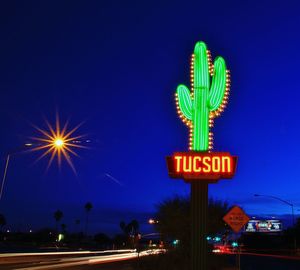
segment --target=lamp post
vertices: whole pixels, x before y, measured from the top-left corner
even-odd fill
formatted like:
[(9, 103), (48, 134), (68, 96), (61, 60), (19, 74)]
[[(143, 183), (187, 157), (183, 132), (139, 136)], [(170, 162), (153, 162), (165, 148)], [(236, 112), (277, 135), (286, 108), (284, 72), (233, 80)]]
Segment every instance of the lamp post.
[(18, 153), (25, 151), (26, 148), (31, 147), (34, 145), (31, 143), (26, 143), (18, 149), (16, 149), (13, 151), (11, 151), (7, 154), (6, 159), (4, 171), (1, 184), (0, 193), (0, 200), (2, 199), (4, 187), (7, 175), (8, 168), (10, 160), (11, 160), (11, 156)]
[[(159, 246), (163, 245), (162, 244), (162, 233), (160, 232), (156, 233), (152, 233), (146, 235), (148, 236), (153, 235), (158, 235), (159, 237)], [(158, 222), (160, 221), (154, 218), (150, 218), (148, 221), (148, 224), (153, 225), (160, 223)], [(145, 234), (144, 236), (146, 236)], [(152, 241), (151, 239), (150, 241)]]
[[(294, 205), (291, 203), (278, 197), (270, 195), (254, 194), (255, 197), (265, 197), (274, 199), (286, 204), (290, 206), (292, 210), (292, 221), (293, 227), (295, 226), (295, 222), (294, 209)], [(296, 238), (295, 231), (294, 234), (294, 248), (296, 252), (297, 247)]]
[(148, 224), (154, 225), (152, 224), (157, 224), (160, 222), (158, 220), (151, 218), (148, 220)]

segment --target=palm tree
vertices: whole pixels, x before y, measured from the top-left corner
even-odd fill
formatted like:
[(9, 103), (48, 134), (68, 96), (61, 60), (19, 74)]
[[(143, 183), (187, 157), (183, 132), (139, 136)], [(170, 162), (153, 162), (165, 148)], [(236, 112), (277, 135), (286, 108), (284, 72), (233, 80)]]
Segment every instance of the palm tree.
[(136, 220), (132, 220), (131, 222), (127, 224), (123, 221), (120, 222), (120, 227), (124, 234), (127, 238), (128, 243), (133, 246), (134, 246), (135, 237), (138, 235), (139, 225), (138, 221)]
[(120, 222), (120, 227), (122, 231), (123, 231), (125, 235), (129, 236), (133, 236), (137, 234), (138, 233), (139, 225), (138, 221), (136, 220), (132, 220), (131, 222), (127, 224), (123, 221)]
[(89, 214), (90, 210), (94, 207), (93, 206), (89, 201), (88, 203), (86, 203), (84, 207), (85, 207), (86, 213), (86, 220), (85, 233), (87, 236), (88, 228), (88, 224)]
[(133, 235), (136, 235), (138, 232), (139, 228), (139, 224), (137, 220), (132, 220), (131, 223), (131, 231)]
[(6, 220), (4, 215), (2, 214), (0, 214), (0, 226), (1, 230), (0, 228), (0, 234), (2, 232), (3, 228), (6, 224)]
[(62, 218), (63, 216), (63, 212), (59, 210), (57, 210), (56, 212), (55, 210), (54, 217), (56, 221), (56, 230), (58, 233), (58, 226), (59, 222)]

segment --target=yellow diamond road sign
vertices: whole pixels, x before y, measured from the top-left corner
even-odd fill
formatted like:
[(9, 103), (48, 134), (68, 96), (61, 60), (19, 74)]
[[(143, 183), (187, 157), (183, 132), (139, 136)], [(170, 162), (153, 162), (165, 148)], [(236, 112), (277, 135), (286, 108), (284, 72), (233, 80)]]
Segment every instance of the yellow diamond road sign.
[(238, 233), (242, 228), (249, 220), (249, 218), (243, 210), (238, 206), (234, 206), (223, 218), (224, 221), (231, 227), (234, 232)]

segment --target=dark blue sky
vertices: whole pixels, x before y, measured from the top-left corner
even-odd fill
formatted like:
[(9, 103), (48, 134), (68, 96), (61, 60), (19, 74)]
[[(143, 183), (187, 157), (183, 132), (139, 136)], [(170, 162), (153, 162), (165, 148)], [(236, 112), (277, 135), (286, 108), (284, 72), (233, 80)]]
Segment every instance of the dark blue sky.
[[(266, 216), (290, 214), (289, 206), (266, 198), (253, 198), (254, 193), (274, 195), (293, 202), (300, 210), (299, 133), (300, 98), (299, 83), (299, 29), (300, 21), (298, 1), (111, 1), (10, 1), (0, 3), (0, 90), (0, 109), (1, 131), (0, 138), (1, 174), (3, 170), (6, 153), (22, 145), (31, 135), (38, 135), (29, 122), (44, 127), (43, 115), (53, 123), (57, 109), (63, 121), (70, 117), (72, 126), (85, 121), (78, 133), (85, 134), (92, 140), (91, 149), (78, 151), (80, 158), (73, 158), (78, 173), (76, 177), (68, 166), (62, 166), (61, 171), (54, 164), (46, 174), (47, 159), (33, 165), (38, 155), (30, 153), (12, 156), (3, 198), (0, 202), (0, 212), (4, 213), (9, 224), (16, 224), (20, 227), (30, 224), (34, 228), (54, 224), (53, 213), (59, 207), (65, 214), (63, 222), (72, 230), (76, 218), (84, 219), (83, 205), (89, 200), (95, 205), (91, 213), (92, 231), (118, 231), (118, 224), (121, 219), (129, 220), (136, 217), (142, 224), (154, 210), (154, 205), (173, 194), (189, 194), (189, 187), (180, 180), (168, 179), (165, 157), (175, 151), (187, 151), (188, 131), (177, 116), (174, 101), (174, 92), (179, 83), (189, 84), (189, 58), (196, 41), (202, 40), (206, 42), (214, 57), (220, 55), (224, 57), (233, 77), (229, 104), (222, 116), (215, 121), (215, 151), (227, 151), (239, 156), (238, 170), (234, 180), (224, 180), (210, 187), (210, 195), (242, 206), (247, 213)], [(110, 175), (119, 181), (120, 185), (106, 175)]]

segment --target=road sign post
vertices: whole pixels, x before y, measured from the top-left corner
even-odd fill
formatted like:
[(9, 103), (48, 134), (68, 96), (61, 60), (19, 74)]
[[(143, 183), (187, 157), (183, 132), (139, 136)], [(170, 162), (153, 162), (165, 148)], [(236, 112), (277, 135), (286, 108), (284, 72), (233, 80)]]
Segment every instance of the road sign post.
[[(229, 211), (223, 218), (223, 219), (231, 228), (235, 233), (237, 233), (247, 224), (250, 219), (249, 218), (243, 210), (238, 206), (233, 206)], [(239, 270), (240, 268), (240, 248), (238, 245), (237, 252), (237, 264)]]

